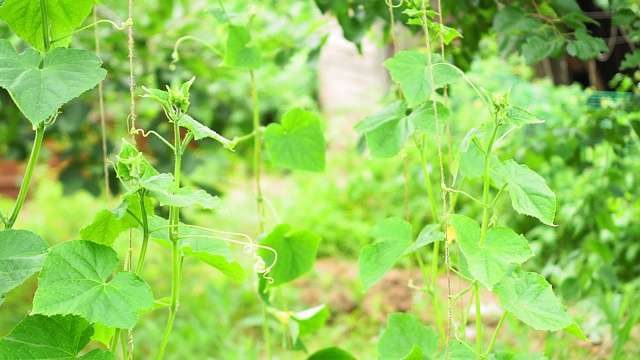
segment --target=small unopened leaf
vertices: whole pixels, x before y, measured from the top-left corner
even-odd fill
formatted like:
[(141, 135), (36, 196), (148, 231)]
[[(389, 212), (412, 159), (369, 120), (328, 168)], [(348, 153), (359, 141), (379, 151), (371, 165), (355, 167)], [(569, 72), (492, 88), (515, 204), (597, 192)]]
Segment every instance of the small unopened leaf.
[(358, 360), (348, 352), (338, 347), (333, 346), (319, 350), (309, 356), (308, 360)]
[(378, 344), (379, 360), (390, 360), (413, 359), (416, 354), (423, 355), (418, 359), (430, 359), (434, 357), (439, 346), (438, 334), (432, 329), (421, 323), (417, 316), (403, 313), (390, 314), (388, 319), (387, 328), (383, 333)]
[(80, 316), (70, 315), (65, 316), (55, 315), (51, 317), (36, 314), (25, 317), (7, 336), (0, 339), (0, 360), (70, 360), (74, 359), (91, 360), (116, 360), (115, 356), (111, 353), (99, 349), (95, 349), (81, 356), (79, 355), (89, 342), (94, 331), (92, 325)]
[(313, 308), (293, 313), (291, 316), (292, 320), (298, 323), (299, 332), (298, 336), (304, 336), (312, 333), (318, 330), (323, 327), (325, 323), (329, 316), (329, 311), (325, 305), (321, 305)]
[[(311, 270), (315, 261), (316, 256), (320, 241), (320, 237), (314, 233), (306, 230), (293, 231), (291, 226), (287, 224), (280, 224), (273, 229), (273, 231), (260, 241), (261, 245), (269, 247), (273, 249), (277, 252), (277, 262), (268, 275), (270, 277), (274, 279), (274, 283), (266, 284), (267, 288), (278, 286), (296, 279)], [(258, 253), (264, 260), (267, 266), (270, 266), (275, 260), (274, 252), (261, 248)]]
[(494, 292), (499, 295), (500, 304), (503, 309), (510, 312), (523, 322), (537, 330), (555, 331), (565, 329), (569, 332), (581, 338), (586, 340), (584, 335), (566, 309), (553, 292), (551, 286), (544, 277), (536, 273), (520, 271), (516, 271), (494, 287)]
[(524, 237), (505, 227), (494, 227), (489, 229), (485, 236), (484, 243), (480, 245), (481, 231), (479, 224), (472, 219), (461, 215), (451, 215), (450, 217), (460, 249), (468, 262), (469, 270), (473, 277), (485, 286), (490, 289), (503, 278), (509, 264), (521, 264), (531, 257), (533, 253)]
[(545, 224), (552, 225), (556, 210), (556, 196), (548, 186), (543, 178), (525, 165), (520, 165), (512, 160), (508, 160), (493, 168), (493, 172), (504, 179), (509, 185), (509, 190), (513, 208), (519, 213), (535, 217)]
[(259, 49), (255, 45), (251, 44), (251, 35), (246, 26), (230, 25), (226, 44), (226, 52), (224, 56), (224, 66), (248, 69), (258, 69), (261, 65), (261, 57)]
[(72, 37), (65, 37), (71, 34), (76, 27), (80, 26), (89, 14), (95, 2), (94, 0), (48, 0), (44, 2), (33, 0), (4, 0), (4, 5), (0, 10), (0, 19), (4, 20), (16, 34), (38, 50), (44, 51), (43, 20), (41, 4), (46, 4), (46, 15), (48, 19), (48, 32), (54, 42), (50, 45), (52, 49), (58, 47), (67, 47)]
[(364, 247), (361, 251), (358, 261), (359, 275), (365, 291), (369, 290), (370, 288), (383, 278), (386, 273), (392, 268), (394, 264), (406, 254), (407, 250), (413, 245), (412, 240), (412, 229), (410, 224), (402, 219), (398, 218), (390, 218), (384, 220), (377, 224), (368, 231), (368, 235), (374, 238), (375, 242)]
[(100, 68), (102, 61), (92, 53), (83, 50), (60, 48), (56, 49), (45, 55), (43, 62), (40, 52), (33, 49), (26, 49), (22, 54), (18, 54), (9, 41), (2, 39), (0, 43), (0, 87), (7, 89), (15, 103), (31, 123), (36, 126), (57, 112), (62, 105), (95, 87), (106, 75), (106, 70)]
[(80, 315), (92, 323), (96, 322), (118, 328), (131, 329), (135, 325), (139, 311), (153, 308), (153, 295), (149, 286), (135, 274), (128, 272), (119, 272), (112, 276), (119, 263), (116, 252), (112, 248), (87, 241), (68, 241), (52, 247), (46, 256), (38, 279), (39, 283), (33, 303), (33, 312), (47, 315), (66, 314)]
[(44, 256), (49, 245), (38, 235), (30, 231), (24, 230), (5, 230), (0, 232), (0, 304), (2, 304), (4, 298), (4, 294), (21, 284), (41, 268)]
[(282, 119), (282, 124), (273, 123), (268, 125), (264, 133), (265, 147), (271, 159), (274, 164), (297, 170), (302, 170), (320, 172), (324, 171), (325, 167), (325, 156), (326, 148), (325, 141), (320, 122), (320, 118), (310, 112), (298, 108), (294, 108), (285, 113)]

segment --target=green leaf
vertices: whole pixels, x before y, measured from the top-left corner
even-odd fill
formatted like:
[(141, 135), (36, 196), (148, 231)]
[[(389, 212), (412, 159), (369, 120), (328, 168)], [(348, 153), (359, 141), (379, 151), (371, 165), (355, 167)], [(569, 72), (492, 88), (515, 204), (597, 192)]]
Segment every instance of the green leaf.
[(504, 352), (496, 353), (490, 355), (487, 359), (490, 360), (548, 360), (548, 358), (543, 354), (532, 353), (526, 354), (516, 354)]
[(586, 60), (594, 58), (602, 52), (608, 52), (608, 48), (603, 39), (594, 37), (588, 34), (586, 29), (580, 28), (573, 33), (577, 40), (571, 41), (567, 44), (567, 52), (572, 56), (576, 56), (582, 60)]
[[(230, 248), (229, 243), (223, 240), (209, 237), (217, 235), (204, 230), (182, 226), (179, 230), (179, 235), (183, 238), (179, 240), (179, 245), (183, 256), (191, 256), (217, 269), (235, 281), (245, 281), (246, 275), (242, 267), (237, 261)], [(151, 238), (167, 248), (172, 247), (167, 228), (168, 224), (168, 220), (158, 216), (150, 216), (148, 219), (149, 229), (155, 229), (162, 228), (162, 230), (154, 231), (150, 233)], [(208, 239), (202, 236), (209, 236)]]
[[(44, 51), (43, 28), (41, 1), (37, 0), (6, 0), (4, 5), (0, 10), (0, 19), (4, 20), (16, 34), (38, 50)], [(49, 32), (52, 41), (63, 38), (71, 33), (76, 27), (80, 26), (89, 14), (94, 4), (94, 0), (47, 0), (46, 13), (48, 18)], [(51, 49), (58, 47), (67, 47), (70, 41), (70, 37), (51, 43)]]
[(82, 240), (86, 240), (111, 247), (116, 239), (121, 233), (129, 228), (126, 223), (119, 219), (109, 210), (102, 210), (96, 215), (91, 223), (80, 230), (80, 236)]
[(407, 108), (403, 101), (397, 101), (378, 112), (368, 116), (362, 121), (355, 126), (355, 130), (366, 135), (368, 147), (372, 156), (380, 158), (389, 158), (399, 154), (408, 138), (414, 131), (414, 126), (409, 120), (406, 114)]
[(348, 352), (338, 347), (333, 346), (319, 350), (309, 356), (307, 360), (358, 360)]
[(149, 195), (155, 198), (164, 206), (186, 207), (198, 205), (205, 209), (213, 209), (220, 208), (221, 204), (221, 201), (219, 197), (210, 195), (205, 190), (194, 190), (188, 187), (181, 187), (176, 194), (172, 194), (165, 191), (149, 191)]
[(616, 27), (621, 26), (629, 26), (640, 17), (632, 10), (628, 8), (617, 8), (613, 14), (612, 19), (612, 26)]
[(625, 56), (624, 60), (621, 62), (620, 66), (620, 70), (630, 69), (638, 67), (640, 64), (640, 49), (637, 49), (633, 52), (627, 53)]
[(224, 145), (224, 147), (232, 151), (235, 145), (235, 144), (199, 122), (187, 114), (183, 114), (179, 121), (179, 125), (188, 129), (193, 135), (195, 140), (200, 140), (206, 138), (211, 138), (219, 142)]
[(323, 327), (327, 320), (329, 316), (329, 311), (325, 305), (321, 305), (313, 308), (293, 313), (290, 318), (297, 323), (299, 327), (299, 331), (298, 336), (304, 336), (312, 333), (318, 330)]
[(425, 101), (429, 100), (433, 91), (446, 85), (462, 79), (461, 71), (453, 66), (445, 62), (439, 54), (432, 54), (432, 67), (434, 82), (431, 82), (431, 75), (428, 66), (428, 56), (424, 54), (414, 51), (400, 51), (392, 58), (387, 60), (384, 64), (389, 70), (392, 78), (402, 87), (403, 93), (408, 102), (409, 106), (413, 107)]
[(563, 47), (565, 43), (564, 38), (558, 36), (552, 39), (535, 35), (527, 36), (526, 42), (521, 46), (521, 52), (525, 58), (526, 63), (530, 65), (550, 56), (552, 56), (558, 52), (558, 49)]
[(94, 334), (91, 337), (91, 341), (96, 341), (101, 343), (108, 348), (111, 346), (111, 342), (115, 334), (115, 328), (111, 327), (98, 323), (94, 324), (93, 325)]
[(379, 360), (386, 360), (415, 359), (407, 356), (416, 354), (416, 346), (426, 359), (432, 359), (439, 347), (439, 341), (437, 333), (432, 329), (421, 323), (418, 317), (409, 314), (401, 313), (390, 314), (388, 319), (387, 328), (382, 334), (378, 344)]
[(587, 340), (566, 309), (560, 302), (553, 292), (551, 286), (544, 277), (536, 273), (520, 271), (516, 271), (507, 277), (494, 287), (494, 292), (499, 295), (501, 307), (514, 315), (523, 322), (537, 330), (555, 331), (564, 329), (582, 339)]
[(425, 246), (435, 242), (444, 240), (444, 233), (439, 231), (441, 225), (437, 224), (428, 224), (421, 230), (415, 242), (405, 251), (404, 255), (409, 255), (418, 249)]
[(251, 44), (251, 36), (249, 31), (246, 26), (229, 25), (229, 31), (226, 44), (226, 50), (223, 63), (225, 66), (248, 69), (258, 69), (261, 65), (261, 57), (259, 49), (255, 46)]
[[(265, 286), (268, 288), (278, 286), (296, 279), (311, 270), (315, 261), (316, 256), (320, 241), (320, 237), (314, 233), (306, 230), (293, 231), (291, 226), (287, 224), (280, 224), (273, 229), (273, 231), (260, 241), (261, 245), (269, 247), (275, 250), (278, 255), (277, 262), (268, 275), (274, 279), (274, 282)], [(275, 258), (273, 252), (265, 249), (259, 249), (259, 254), (268, 266), (274, 262)]]
[(469, 347), (464, 344), (460, 341), (456, 340), (451, 340), (449, 346), (448, 352), (444, 349), (442, 349), (439, 355), (434, 359), (439, 360), (477, 360), (478, 356), (472, 351), (471, 351)]
[(532, 114), (528, 111), (522, 108), (517, 106), (512, 105), (506, 107), (500, 112), (500, 116), (512, 124), (519, 127), (523, 125), (530, 124), (534, 124), (543, 123), (544, 121), (539, 119)]
[(509, 190), (513, 208), (519, 213), (535, 217), (545, 224), (553, 226), (553, 220), (555, 216), (556, 208), (556, 196), (548, 186), (543, 178), (525, 165), (520, 165), (512, 160), (508, 160), (492, 169), (493, 172), (504, 179), (509, 185)]
[(38, 235), (30, 231), (24, 230), (4, 230), (0, 232), (0, 304), (2, 304), (4, 298), (4, 294), (21, 284), (41, 268), (44, 255), (47, 251), (48, 245), (45, 240)]
[(319, 172), (325, 171), (325, 141), (320, 122), (320, 118), (312, 113), (298, 108), (294, 108), (285, 113), (282, 119), (282, 124), (273, 123), (268, 125), (264, 133), (265, 147), (273, 163), (282, 166), (292, 169)]
[(10, 43), (3, 39), (0, 43), (0, 86), (8, 90), (13, 100), (34, 127), (56, 113), (60, 107), (64, 104), (96, 86), (106, 75), (106, 70), (100, 68), (101, 60), (89, 52), (82, 50), (59, 48), (45, 55), (43, 61), (40, 53), (32, 49), (25, 50), (22, 54), (18, 54)]
[(485, 237), (484, 243), (480, 246), (481, 229), (477, 222), (465, 216), (459, 215), (451, 215), (450, 217), (460, 249), (469, 263), (469, 270), (473, 277), (486, 287), (490, 289), (503, 278), (509, 265), (514, 263), (521, 264), (534, 255), (525, 238), (507, 227), (493, 227), (488, 230)]
[(406, 254), (407, 250), (413, 245), (412, 240), (412, 230), (411, 225), (402, 219), (398, 218), (390, 218), (382, 221), (375, 225), (368, 231), (368, 235), (374, 238), (377, 242), (365, 246), (361, 251), (358, 261), (359, 273), (360, 279), (364, 287), (364, 291), (368, 290), (374, 285), (392, 268), (394, 264)]
[[(241, 265), (237, 262), (230, 249), (229, 244), (219, 239), (201, 238), (188, 238), (189, 235), (196, 235), (194, 229), (187, 234), (181, 234), (181, 236), (187, 236), (187, 238), (181, 240), (179, 244), (181, 251), (184, 256), (192, 256), (215, 268), (233, 280), (238, 282), (246, 280), (246, 275)], [(211, 235), (209, 232), (207, 235)]]
[[(151, 166), (149, 162), (144, 157), (142, 153), (138, 151), (135, 147), (124, 139), (121, 139), (123, 143), (120, 152), (117, 156), (117, 176), (123, 180), (137, 182), (151, 178), (159, 174), (157, 170)], [(135, 188), (130, 190), (130, 192), (134, 192), (139, 189)]]
[[(365, 134), (372, 156), (382, 158), (389, 158), (397, 155), (402, 149), (408, 137), (416, 131), (421, 131), (431, 133), (435, 132), (436, 128), (435, 123), (435, 113), (433, 107), (433, 102), (429, 101), (420, 105), (408, 114), (409, 110), (403, 101), (398, 101), (391, 104), (378, 112), (368, 116), (362, 121), (355, 125), (355, 130)], [(440, 121), (443, 129), (444, 123), (450, 115), (449, 111), (442, 103), (438, 102), (437, 107)]]
[(135, 325), (139, 312), (153, 307), (153, 295), (148, 285), (135, 274), (128, 272), (119, 272), (112, 276), (119, 264), (116, 253), (112, 248), (87, 241), (77, 240), (62, 243), (51, 248), (45, 258), (39, 277), (39, 283), (33, 303), (33, 312), (47, 315), (70, 314), (80, 315), (92, 323), (96, 322), (117, 328), (130, 329)]
[(82, 317), (70, 315), (64, 316), (56, 315), (51, 317), (35, 314), (26, 317), (6, 336), (0, 340), (0, 360), (25, 360), (30, 359), (37, 360), (69, 360), (73, 359), (94, 360), (116, 360), (112, 353), (97, 349), (81, 356), (79, 354), (89, 342), (93, 332), (93, 326)]

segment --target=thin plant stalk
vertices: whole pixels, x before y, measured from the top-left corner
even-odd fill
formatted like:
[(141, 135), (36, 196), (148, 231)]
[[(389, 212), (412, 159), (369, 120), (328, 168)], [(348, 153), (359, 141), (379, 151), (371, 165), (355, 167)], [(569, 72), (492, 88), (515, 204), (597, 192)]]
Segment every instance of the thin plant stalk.
[[(172, 280), (171, 295), (169, 309), (170, 310), (169, 317), (158, 356), (158, 360), (162, 359), (169, 339), (178, 309), (179, 303), (180, 280), (181, 270), (181, 261), (179, 245), (179, 219), (180, 215), (179, 207), (171, 205), (169, 213), (169, 236), (172, 247)], [(175, 192), (177, 192), (180, 188), (182, 147), (178, 122), (179, 118), (172, 119), (174, 126), (174, 144), (175, 168), (174, 172)]]
[(150, 235), (146, 210), (145, 205), (145, 189), (141, 189), (138, 193), (139, 203), (141, 210), (141, 216), (143, 235), (142, 244), (138, 261), (135, 274), (139, 274), (141, 273), (147, 250), (149, 237)]

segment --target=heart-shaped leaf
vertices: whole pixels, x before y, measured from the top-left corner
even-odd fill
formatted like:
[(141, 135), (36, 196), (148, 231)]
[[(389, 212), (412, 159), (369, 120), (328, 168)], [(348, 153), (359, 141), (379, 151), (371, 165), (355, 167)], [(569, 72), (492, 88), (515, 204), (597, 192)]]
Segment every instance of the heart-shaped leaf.
[(4, 294), (21, 284), (34, 273), (40, 270), (45, 252), (47, 251), (48, 245), (45, 240), (35, 233), (25, 230), (5, 230), (0, 232), (0, 304), (2, 304), (4, 298)]
[(35, 314), (26, 317), (6, 336), (0, 340), (0, 360), (26, 359), (41, 360), (70, 360), (74, 359), (91, 360), (116, 360), (115, 356), (111, 353), (98, 349), (93, 350), (81, 356), (79, 354), (89, 342), (94, 330), (90, 323), (81, 317), (72, 315), (63, 316), (55, 315), (51, 317)]
[[(39, 0), (4, 0), (4, 7), (0, 2), (0, 19), (4, 20), (17, 35), (26, 41), (32, 46), (40, 51), (44, 51), (43, 28), (42, 8), (41, 5), (43, 2)], [(61, 47), (65, 47), (69, 44), (71, 37), (67, 37), (76, 27), (80, 26), (89, 14), (96, 0), (46, 0), (46, 14), (48, 18), (48, 31), (51, 37), (51, 48)]]
[(251, 44), (251, 35), (246, 26), (233, 25), (229, 25), (229, 30), (226, 45), (226, 52), (224, 56), (224, 66), (248, 69), (259, 69), (261, 65), (261, 57), (259, 49), (255, 46)]
[(319, 172), (325, 171), (325, 139), (321, 128), (320, 119), (312, 113), (298, 108), (290, 109), (283, 117), (281, 125), (276, 123), (269, 124), (264, 133), (265, 147), (273, 163), (279, 165), (292, 169)]
[(45, 258), (39, 278), (39, 284), (33, 303), (33, 312), (47, 315), (66, 314), (80, 315), (92, 323), (96, 322), (118, 328), (131, 329), (135, 325), (139, 311), (153, 308), (153, 295), (149, 286), (135, 274), (128, 272), (119, 272), (110, 278), (118, 266), (117, 253), (110, 247), (88, 241), (76, 240), (62, 243), (51, 248)]
[(348, 352), (338, 347), (333, 346), (319, 350), (309, 356), (308, 360), (358, 360)]
[(513, 263), (520, 264), (532, 257), (533, 253), (524, 237), (505, 227), (493, 227), (488, 230), (483, 244), (480, 244), (481, 229), (477, 222), (467, 217), (460, 215), (450, 215), (460, 249), (465, 256), (469, 264), (469, 270), (473, 277), (489, 289), (503, 278), (509, 265)]
[[(296, 279), (311, 270), (315, 260), (320, 241), (320, 237), (314, 233), (306, 230), (293, 231), (290, 225), (286, 224), (280, 224), (259, 243), (262, 245), (270, 247), (276, 251), (278, 255), (278, 261), (267, 276), (274, 278), (274, 283), (266, 284), (266, 288), (278, 286)], [(259, 254), (264, 260), (267, 266), (273, 263), (275, 259), (273, 252), (265, 249), (260, 249)]]
[(27, 118), (35, 127), (55, 113), (64, 104), (96, 86), (106, 75), (106, 70), (100, 68), (102, 63), (100, 59), (87, 51), (74, 49), (58, 48), (45, 55), (43, 61), (40, 53), (33, 49), (28, 49), (19, 55), (7, 40), (0, 40), (0, 86), (8, 90), (13, 100)]
[[(390, 314), (388, 319), (387, 328), (383, 333), (378, 344), (379, 359), (390, 360), (413, 359), (429, 359), (433, 357), (438, 349), (439, 344), (438, 335), (434, 330), (421, 323), (418, 317), (414, 315), (402, 313)], [(414, 354), (421, 354), (422, 356), (416, 358)]]

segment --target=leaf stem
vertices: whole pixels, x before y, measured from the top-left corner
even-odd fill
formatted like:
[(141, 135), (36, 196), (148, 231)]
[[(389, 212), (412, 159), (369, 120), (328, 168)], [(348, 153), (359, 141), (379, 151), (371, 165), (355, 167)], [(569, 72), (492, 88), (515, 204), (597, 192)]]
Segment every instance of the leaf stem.
[(482, 331), (482, 325), (481, 306), (479, 290), (479, 284), (476, 280), (473, 284), (473, 291), (475, 303), (475, 312), (476, 320), (475, 318), (476, 332), (476, 343), (477, 353), (481, 354), (483, 346)]
[(149, 237), (150, 233), (149, 230), (147, 213), (146, 211), (144, 197), (145, 199), (146, 189), (142, 189), (138, 191), (138, 197), (141, 210), (141, 217), (143, 233), (142, 245), (141, 248), (137, 266), (135, 273), (139, 275), (141, 273), (147, 250)]
[(19, 192), (18, 196), (11, 214), (5, 223), (5, 229), (11, 229), (15, 223), (26, 198), (28, 190), (33, 173), (42, 144), (44, 136), (45, 128), (44, 122), (41, 122), (36, 128), (35, 139), (22, 183)]
[(44, 53), (47, 54), (50, 50), (50, 43), (51, 45), (49, 34), (49, 23), (47, 5), (47, 0), (40, 0), (41, 14), (42, 20), (43, 42)]
[(509, 313), (505, 311), (502, 315), (497, 325), (489, 345), (485, 354), (485, 358), (489, 355), (492, 350), (497, 338), (497, 336), (502, 326), (504, 321), (506, 318), (508, 314)]
[[(179, 207), (171, 206), (169, 213), (169, 236), (172, 247), (172, 281), (171, 296), (169, 310), (169, 317), (158, 356), (158, 360), (162, 359), (170, 336), (173, 325), (179, 305), (180, 278), (181, 268), (181, 264), (179, 242), (179, 226), (180, 211)], [(176, 194), (180, 188), (181, 163), (182, 151), (179, 122), (179, 118), (172, 118), (174, 129), (174, 145), (175, 167), (174, 174), (175, 190)]]
[(102, 23), (109, 23), (115, 28), (120, 31), (128, 27), (133, 25), (132, 19), (128, 19), (124, 22), (119, 25), (112, 21), (106, 19), (102, 19), (81, 28), (79, 28), (68, 34), (60, 38), (55, 39), (50, 41), (51, 44), (63, 40), (83, 31)]
[(251, 88), (253, 104), (253, 118), (254, 148), (254, 172), (256, 193), (257, 209), (259, 221), (259, 232), (264, 233), (264, 211), (262, 190), (260, 181), (261, 177), (261, 150), (262, 138), (260, 130), (259, 101), (254, 71), (253, 70), (249, 70), (251, 81)]

